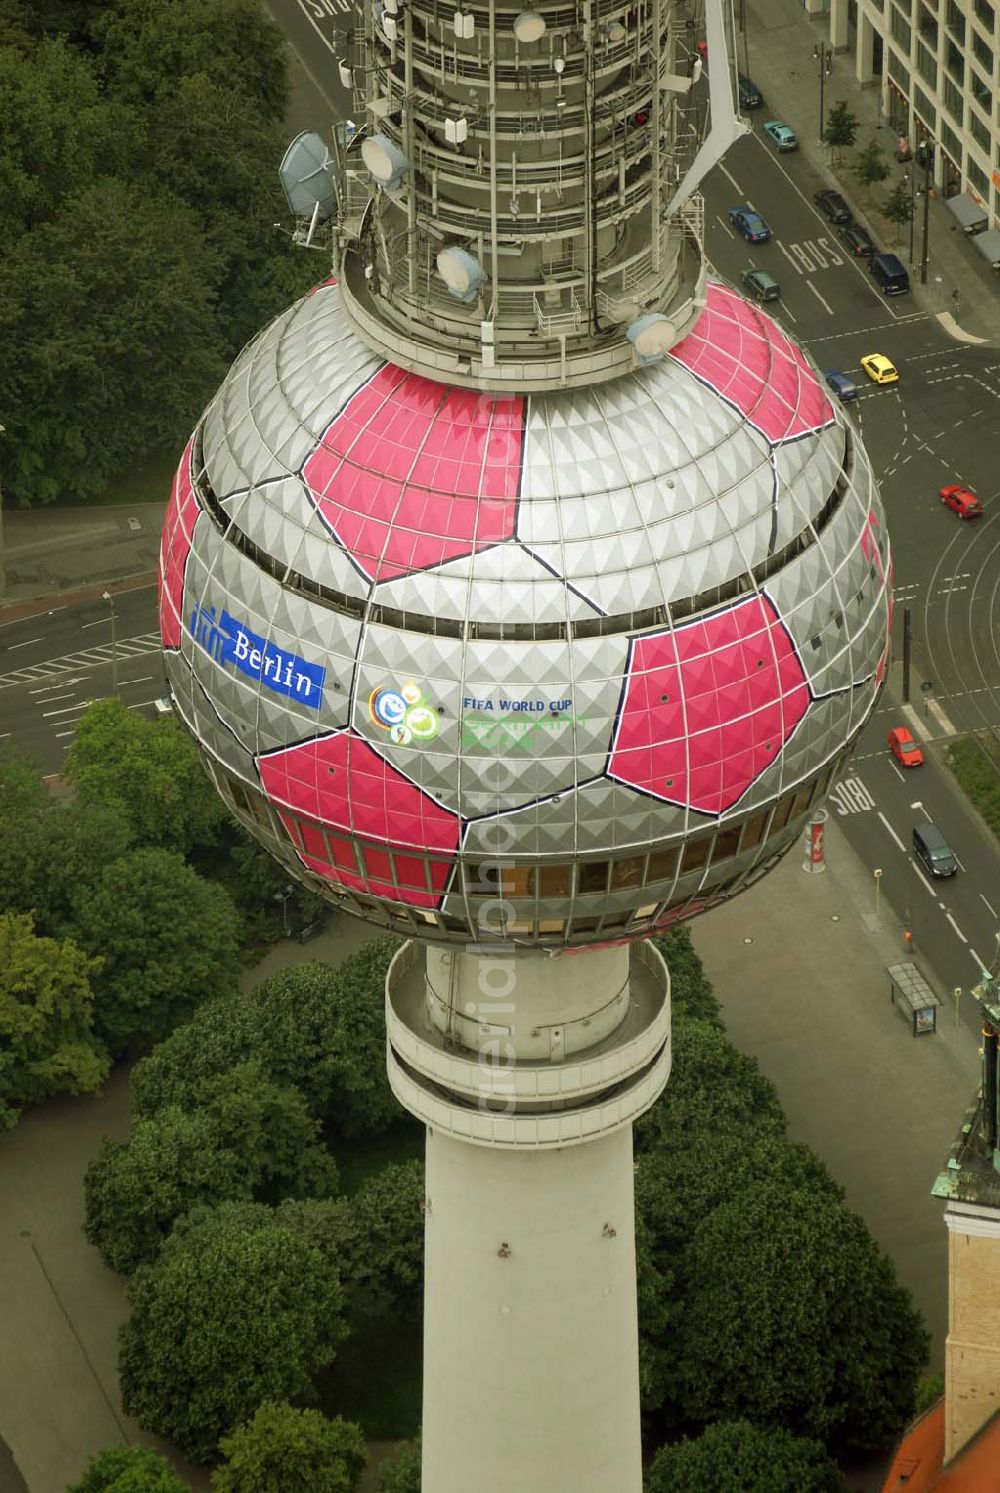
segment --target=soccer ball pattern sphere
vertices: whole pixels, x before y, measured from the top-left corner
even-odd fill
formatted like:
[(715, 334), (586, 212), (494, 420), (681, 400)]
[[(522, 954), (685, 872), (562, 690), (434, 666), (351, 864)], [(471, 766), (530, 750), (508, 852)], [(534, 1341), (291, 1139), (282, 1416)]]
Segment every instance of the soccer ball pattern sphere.
[(536, 396), (481, 394), (436, 383), (383, 362), (353, 332), (332, 279), (283, 314), (241, 355), (192, 436), (175, 479), (161, 547), (160, 623), (173, 701), (234, 813), (293, 874), (343, 908), (387, 927), (439, 941), (504, 940), (548, 950), (641, 937), (730, 896), (766, 871), (801, 832), (873, 709), (887, 663), (892, 574), (880, 500), (861, 442), (807, 359), (767, 315), (721, 284), (709, 283), (701, 317), (667, 357), (616, 382)]

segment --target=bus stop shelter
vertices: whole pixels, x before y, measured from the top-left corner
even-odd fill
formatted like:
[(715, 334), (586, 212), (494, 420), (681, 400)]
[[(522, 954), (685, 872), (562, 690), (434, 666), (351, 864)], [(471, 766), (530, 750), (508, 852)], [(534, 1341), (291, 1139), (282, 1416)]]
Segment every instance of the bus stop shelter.
[(917, 965), (912, 961), (887, 967), (890, 983), (890, 1001), (901, 1009), (910, 1022), (913, 1036), (936, 1032), (936, 1012), (941, 1003)]

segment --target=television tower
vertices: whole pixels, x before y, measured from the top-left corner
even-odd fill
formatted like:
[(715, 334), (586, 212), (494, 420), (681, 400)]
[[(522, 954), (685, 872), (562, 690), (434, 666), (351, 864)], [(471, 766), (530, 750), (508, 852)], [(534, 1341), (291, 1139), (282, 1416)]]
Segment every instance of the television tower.
[(660, 1095), (670, 1072), (669, 974), (648, 936), (731, 896), (766, 872), (796, 840), (873, 709), (886, 667), (891, 583), (879, 498), (863, 448), (809, 362), (772, 319), (705, 273), (698, 180), (737, 135), (720, 0), (706, 10), (711, 129), (702, 131), (689, 90), (701, 71), (692, 29), (671, 0), (540, 0), (528, 10), (502, 0), (376, 0), (340, 73), (355, 90), (360, 129), (338, 129), (332, 158), (318, 136), (299, 137), (286, 155), (282, 176), (305, 243), (330, 235), (334, 274), (246, 348), (201, 420), (181, 461), (164, 530), (160, 624), (173, 699), (231, 810), (291, 873), (338, 907), (406, 937), (386, 980), (388, 1074), (395, 1095), (427, 1127), (423, 1485), (426, 1493), (641, 1493), (632, 1124)]

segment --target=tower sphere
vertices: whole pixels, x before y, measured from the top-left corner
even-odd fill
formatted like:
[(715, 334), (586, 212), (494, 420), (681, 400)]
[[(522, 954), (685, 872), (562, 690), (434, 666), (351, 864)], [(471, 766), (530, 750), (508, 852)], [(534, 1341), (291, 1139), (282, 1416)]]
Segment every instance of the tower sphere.
[(593, 387), (508, 395), (450, 387), (386, 362), (355, 335), (333, 279), (278, 317), (241, 355), (193, 434), (176, 476), (162, 542), (160, 620), (172, 696), (218, 787), (239, 819), (293, 874), (336, 905), (377, 924), (439, 943), (505, 939), (546, 951), (639, 938), (721, 901), (760, 877), (795, 840), (872, 711), (887, 663), (892, 574), (880, 500), (863, 446), (804, 354), (766, 314), (720, 283), (708, 282), (698, 317), (665, 358)]

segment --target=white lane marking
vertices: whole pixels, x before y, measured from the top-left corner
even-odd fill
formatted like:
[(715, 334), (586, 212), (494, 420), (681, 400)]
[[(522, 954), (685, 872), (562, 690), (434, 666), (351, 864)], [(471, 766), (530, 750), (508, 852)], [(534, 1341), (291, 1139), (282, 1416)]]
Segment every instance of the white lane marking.
[(122, 680), (122, 685), (128, 684), (130, 685), (142, 682), (151, 682), (155, 676), (139, 676), (141, 677)]
[(955, 859), (958, 866), (960, 870), (964, 873), (966, 869), (964, 865), (961, 861), (959, 857), (955, 853)]
[(743, 191), (739, 183), (724, 164), (720, 163), (718, 168), (721, 172), (733, 186), (739, 196), (743, 198)]
[(85, 630), (99, 625), (104, 626), (109, 625), (111, 619), (110, 614), (101, 617), (95, 620), (81, 625), (79, 630)]
[(33, 638), (9, 645), (8, 651), (13, 651), (20, 648), (31, 645), (38, 642), (43, 641), (43, 636), (40, 635), (39, 637)]
[(75, 727), (71, 730), (58, 732), (54, 733), (56, 740), (67, 736), (71, 736), (75, 735)]
[(828, 314), (833, 315), (833, 309), (816, 288), (811, 280), (807, 282), (808, 287), (827, 312)]
[(60, 678), (57, 683), (40, 686), (27, 692), (32, 696), (48, 694), (51, 690), (63, 688), (69, 686), (73, 686), (81, 682), (82, 676), (66, 679)]
[(946, 919), (952, 927), (955, 932), (964, 944), (968, 944), (968, 940), (956, 922), (952, 914), (948, 913)]
[(88, 700), (77, 704), (71, 707), (63, 707), (55, 711), (43, 712), (43, 718), (62, 715), (73, 712), (81, 712), (87, 708), (92, 701)]
[(721, 216), (717, 215), (717, 221), (731, 239), (735, 240), (736, 236), (727, 220), (724, 220)]
[[(910, 864), (914, 871), (918, 882), (937, 904), (937, 897), (936, 892), (927, 879), (921, 868), (914, 857), (909, 857)], [(943, 907), (944, 904), (939, 903), (936, 905)]]
[(37, 701), (38, 704), (50, 704), (54, 703), (59, 699), (71, 698), (74, 693), (73, 688), (61, 694), (48, 694), (44, 700)]
[(905, 775), (896, 762), (890, 758), (890, 765), (902, 782), (906, 782)]
[(878, 816), (883, 825), (902, 852), (906, 855), (906, 847), (883, 812), (877, 810)]
[(158, 633), (150, 633), (117, 641), (114, 651), (110, 644), (101, 645), (70, 655), (50, 660), (0, 676), (0, 689), (31, 683), (40, 683), (46, 679), (55, 679), (60, 675), (70, 673), (79, 668), (92, 668), (110, 663), (114, 655), (121, 658), (146, 653), (161, 652), (162, 644)]
[(990, 903), (983, 893), (978, 893), (991, 914), (996, 918), (1000, 916), (995, 908)]
[(981, 974), (987, 972), (987, 967), (985, 963), (971, 945), (969, 947), (969, 951), (976, 963)]

